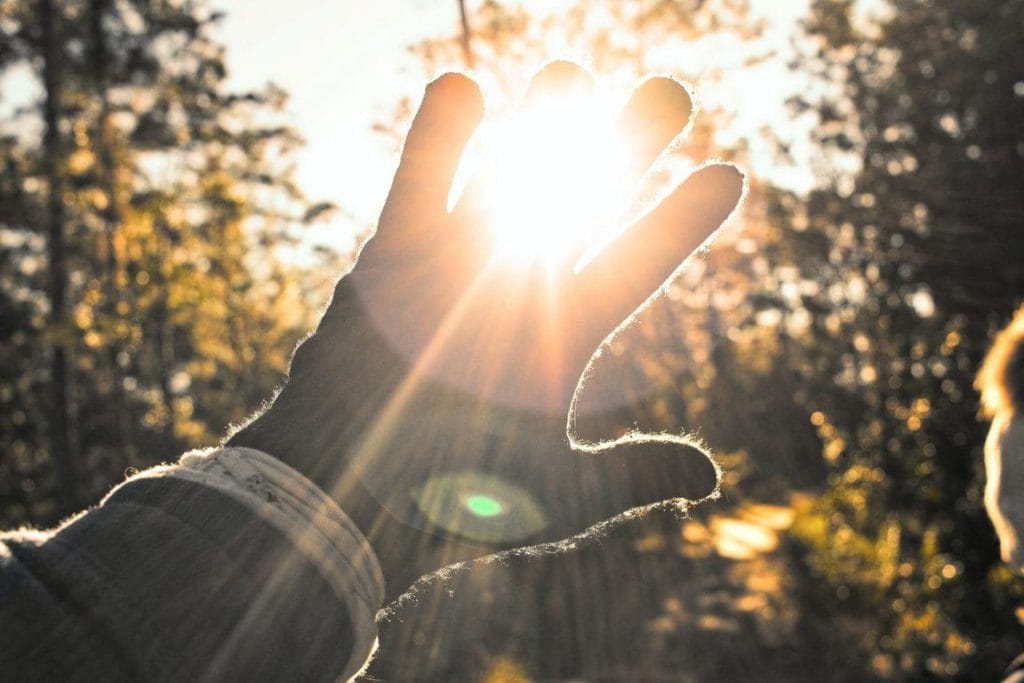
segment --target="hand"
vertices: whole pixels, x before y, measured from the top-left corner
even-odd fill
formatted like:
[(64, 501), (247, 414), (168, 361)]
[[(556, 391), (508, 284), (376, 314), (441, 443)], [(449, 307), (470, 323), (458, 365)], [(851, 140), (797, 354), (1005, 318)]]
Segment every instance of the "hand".
[[(451, 213), (445, 209), (455, 172), (466, 144), (483, 115), (483, 102), (477, 86), (466, 77), (450, 73), (430, 85), (405, 144), (401, 162), (374, 238), (368, 243), (350, 277), (368, 314), (393, 347), (403, 354), (418, 376), (462, 389), (484, 401), (564, 415), (583, 370), (601, 341), (660, 287), (687, 255), (700, 245), (736, 205), (742, 188), (742, 178), (732, 166), (712, 165), (700, 170), (577, 275), (572, 268), (589, 243), (525, 264), (494, 258), (498, 236), (487, 228), (489, 176), (471, 184)], [(631, 152), (617, 176), (631, 187), (689, 121), (692, 105), (686, 89), (668, 78), (651, 79), (636, 91), (621, 116), (620, 132)], [(522, 108), (544, 105), (544, 100), (591, 88), (590, 74), (574, 64), (556, 61), (535, 77)], [(538, 168), (559, 164), (558, 149), (533, 150)], [(585, 215), (585, 205), (560, 209), (559, 215)], [(547, 125), (571, 128), (575, 121), (557, 118)], [(573, 135), (573, 130), (562, 130), (549, 137), (555, 140)], [(576, 225), (553, 226), (554, 230), (571, 231)], [(498, 157), (490, 166), (500, 166), (505, 160)]]
[[(482, 96), (471, 79), (451, 73), (430, 84), (414, 121), (375, 237), (368, 243), (351, 274), (342, 279), (316, 333), (297, 349), (288, 381), (269, 410), (231, 438), (230, 443), (260, 448), (294, 465), (335, 496), (369, 538), (382, 563), (391, 596), (425, 572), (497, 550), (564, 538), (629, 509), (677, 497), (701, 498), (716, 490), (718, 471), (709, 458), (681, 436), (638, 436), (594, 447), (569, 442), (565, 416), (580, 377), (599, 343), (651, 295), (733, 210), (742, 194), (742, 176), (730, 165), (709, 165), (698, 171), (575, 274), (580, 249), (556, 261), (524, 267), (497, 262), (482, 193), (487, 181), (473, 182), (452, 212), (445, 207), (461, 152), (483, 115)], [(634, 154), (627, 172), (637, 178), (689, 121), (691, 104), (685, 89), (669, 79), (655, 78), (639, 87), (623, 111), (621, 132)], [(589, 75), (576, 65), (556, 61), (534, 77), (525, 107), (551, 93), (589, 87)]]

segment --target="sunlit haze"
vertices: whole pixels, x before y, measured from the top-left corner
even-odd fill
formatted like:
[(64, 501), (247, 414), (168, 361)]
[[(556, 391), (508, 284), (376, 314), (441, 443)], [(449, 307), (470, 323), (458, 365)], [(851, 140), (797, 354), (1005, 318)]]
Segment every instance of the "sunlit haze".
[(540, 103), (481, 128), (478, 139), (484, 166), (480, 169), (473, 153), (467, 154), (454, 189), (456, 196), (467, 176), (477, 170), (486, 180), (480, 189), (490, 221), (488, 227), (497, 234), (495, 258), (520, 264), (527, 264), (539, 259), (550, 265), (580, 258), (582, 247), (593, 242), (613, 226), (603, 222), (615, 214), (627, 188), (620, 173), (628, 164), (614, 128), (615, 107), (611, 101), (598, 96), (574, 94)]
[(226, 43), (231, 86), (235, 88), (256, 88), (271, 80), (290, 93), (289, 107), (295, 126), (308, 143), (297, 155), (297, 182), (311, 199), (332, 201), (341, 208), (341, 215), (314, 237), (341, 250), (352, 250), (355, 238), (376, 220), (398, 161), (391, 141), (372, 131), (372, 125), (393, 117), (395, 104), (402, 95), (418, 96), (424, 83), (420, 71), (406, 72), (416, 64), (408, 55), (408, 46), (426, 37), (449, 34), (457, 28), (458, 14), (455, 2), (431, 2), (427, 0), (376, 0), (372, 2), (303, 0), (281, 3), (270, 0), (249, 0), (245, 3), (215, 0), (212, 6), (226, 13), (220, 37)]
[(0, 0), (0, 661), (15, 680), (174, 679), (440, 681), (1024, 681), (1024, 73), (1023, 0)]

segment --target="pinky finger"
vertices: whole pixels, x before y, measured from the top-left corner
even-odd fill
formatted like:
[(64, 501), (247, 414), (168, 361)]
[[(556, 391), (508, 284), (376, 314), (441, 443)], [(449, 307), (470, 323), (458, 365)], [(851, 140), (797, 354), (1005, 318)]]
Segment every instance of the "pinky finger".
[(739, 204), (745, 185), (744, 175), (731, 164), (710, 164), (695, 172), (658, 205), (615, 239), (583, 268), (574, 284), (582, 298), (588, 301), (587, 325), (605, 336), (642, 304), (666, 281), (685, 259), (716, 231)]

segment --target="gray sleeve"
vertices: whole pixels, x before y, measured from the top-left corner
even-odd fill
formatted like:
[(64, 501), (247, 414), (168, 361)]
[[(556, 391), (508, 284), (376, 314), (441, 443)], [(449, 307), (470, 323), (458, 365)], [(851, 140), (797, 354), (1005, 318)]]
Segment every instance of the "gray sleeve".
[(163, 681), (282, 680), (349, 680), (367, 663), (376, 645), (375, 613), (382, 600), (383, 582), (377, 561), (364, 538), (337, 505), (301, 475), (258, 450), (229, 448), (188, 454), (176, 465), (148, 470), (120, 485), (97, 506), (49, 532), (24, 530), (0, 536), (0, 678), (26, 681), (145, 680)]

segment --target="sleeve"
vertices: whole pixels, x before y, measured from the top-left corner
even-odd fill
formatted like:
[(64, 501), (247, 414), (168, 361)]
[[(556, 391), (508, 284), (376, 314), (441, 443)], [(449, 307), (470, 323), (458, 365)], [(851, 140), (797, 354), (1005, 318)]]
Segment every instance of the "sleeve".
[(375, 614), (383, 601), (383, 580), (379, 565), (366, 539), (338, 506), (305, 477), (263, 452), (245, 448), (225, 448), (186, 454), (176, 465), (148, 469), (117, 487), (95, 508), (72, 518), (52, 532), (21, 530), (0, 536), (0, 679), (34, 681), (137, 680), (168, 681), (281, 680), (331, 681), (352, 679), (366, 664), (376, 646)]

